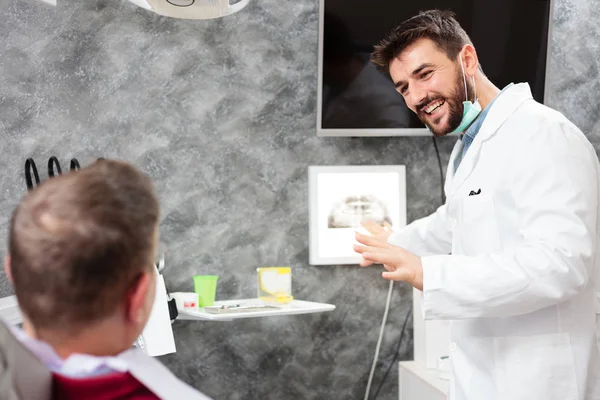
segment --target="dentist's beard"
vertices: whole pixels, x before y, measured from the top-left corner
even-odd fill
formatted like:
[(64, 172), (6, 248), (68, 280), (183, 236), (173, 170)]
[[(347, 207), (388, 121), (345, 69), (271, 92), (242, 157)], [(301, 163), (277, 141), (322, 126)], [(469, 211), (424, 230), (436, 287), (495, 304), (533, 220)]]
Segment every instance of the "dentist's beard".
[[(459, 126), (462, 121), (463, 113), (463, 103), (466, 98), (463, 79), (460, 67), (454, 83), (454, 88), (449, 96), (444, 99), (448, 107), (447, 117), (444, 115), (435, 120), (433, 120), (431, 125), (427, 123), (427, 117), (423, 118), (421, 114), (418, 115), (419, 119), (423, 122), (436, 137), (442, 137), (455, 130)], [(438, 125), (442, 118), (447, 118), (447, 123), (443, 126)], [(473, 88), (469, 84), (469, 92), (473, 93)]]

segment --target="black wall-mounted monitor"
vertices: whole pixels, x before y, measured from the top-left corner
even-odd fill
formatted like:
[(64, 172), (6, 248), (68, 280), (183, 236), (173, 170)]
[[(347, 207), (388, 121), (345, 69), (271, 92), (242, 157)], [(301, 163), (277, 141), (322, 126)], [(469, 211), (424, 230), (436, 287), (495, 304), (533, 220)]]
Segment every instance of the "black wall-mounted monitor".
[(476, 49), (483, 71), (493, 83), (501, 89), (509, 83), (528, 82), (531, 88), (534, 98), (541, 103), (545, 103), (545, 94), (553, 0), (420, 0), (416, 1), (396, 0), (320, 0), (319, 51), (317, 117), (317, 136), (369, 136), (432, 135), (407, 107), (401, 95), (397, 93), (388, 75), (378, 70), (369, 60), (372, 49), (400, 23), (423, 10), (438, 9), (454, 11), (458, 21), (470, 37)]

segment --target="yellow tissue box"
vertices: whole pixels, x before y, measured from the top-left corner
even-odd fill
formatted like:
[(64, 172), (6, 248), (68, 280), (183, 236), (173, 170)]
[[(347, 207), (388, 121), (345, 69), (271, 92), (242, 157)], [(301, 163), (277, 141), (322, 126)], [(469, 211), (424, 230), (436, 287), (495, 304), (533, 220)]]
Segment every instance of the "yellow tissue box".
[(257, 297), (261, 300), (269, 302), (287, 303), (293, 300), (291, 284), (291, 267), (261, 267), (257, 269), (257, 283), (258, 293)]

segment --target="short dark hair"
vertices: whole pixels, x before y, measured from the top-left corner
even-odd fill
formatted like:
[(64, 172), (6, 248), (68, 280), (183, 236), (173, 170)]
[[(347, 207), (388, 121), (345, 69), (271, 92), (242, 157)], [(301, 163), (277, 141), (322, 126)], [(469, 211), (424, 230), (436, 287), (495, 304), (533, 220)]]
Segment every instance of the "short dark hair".
[(383, 69), (389, 72), (390, 63), (401, 54), (403, 50), (418, 40), (424, 38), (432, 40), (440, 50), (444, 52), (453, 61), (465, 45), (472, 44), (471, 39), (460, 25), (451, 11), (431, 10), (421, 12), (415, 16), (403, 22), (391, 32), (389, 36), (378, 44), (371, 56), (371, 62)]
[(86, 168), (49, 179), (25, 196), (14, 212), (10, 223), (9, 244), (11, 273), (18, 302), (24, 315), (36, 329), (55, 330), (77, 330), (91, 322), (98, 321), (112, 314), (124, 300), (127, 292), (144, 272), (152, 271), (159, 214), (159, 205), (150, 179), (129, 164), (117, 161), (101, 160)]

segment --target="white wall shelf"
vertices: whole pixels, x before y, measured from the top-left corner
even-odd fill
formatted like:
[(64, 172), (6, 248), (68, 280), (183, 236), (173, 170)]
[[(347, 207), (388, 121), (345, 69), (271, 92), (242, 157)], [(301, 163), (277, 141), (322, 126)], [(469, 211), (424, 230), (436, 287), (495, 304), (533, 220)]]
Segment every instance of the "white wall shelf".
[[(290, 315), (294, 315), (315, 313), (328, 312), (335, 309), (335, 305), (298, 300), (294, 300), (291, 302), (280, 306), (280, 308), (238, 312), (232, 313), (221, 313), (215, 314), (207, 312), (201, 308), (196, 310), (184, 309), (179, 309), (179, 315), (177, 319), (186, 320), (226, 321), (230, 321), (238, 319)], [(241, 299), (237, 300), (215, 301), (214, 306), (242, 304), (244, 305), (257, 304), (264, 304), (257, 299)]]

